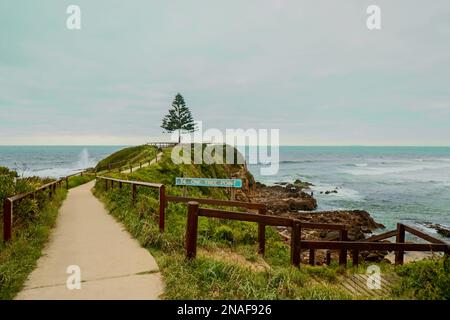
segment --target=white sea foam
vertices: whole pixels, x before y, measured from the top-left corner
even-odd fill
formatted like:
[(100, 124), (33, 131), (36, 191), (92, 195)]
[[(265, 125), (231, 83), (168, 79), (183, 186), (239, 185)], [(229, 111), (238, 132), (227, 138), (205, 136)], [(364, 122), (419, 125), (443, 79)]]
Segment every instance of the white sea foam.
[(357, 167), (367, 167), (368, 165), (368, 163), (358, 163), (354, 165)]
[(411, 164), (407, 163), (409, 164), (390, 166), (382, 166), (372, 167), (368, 166), (364, 167), (359, 167), (355, 169), (346, 169), (340, 170), (341, 172), (353, 175), (380, 175), (401, 173), (408, 172), (413, 172), (426, 170), (441, 169), (450, 168), (450, 165), (446, 163), (441, 163)]
[[(333, 199), (359, 201), (364, 201), (363, 197), (358, 191), (348, 188), (340, 186), (335, 186), (328, 184), (319, 184), (310, 188), (314, 193), (315, 197), (323, 195), (324, 199)], [(325, 194), (326, 191), (333, 191), (334, 189), (338, 193), (333, 193)], [(322, 192), (322, 194), (319, 193)]]

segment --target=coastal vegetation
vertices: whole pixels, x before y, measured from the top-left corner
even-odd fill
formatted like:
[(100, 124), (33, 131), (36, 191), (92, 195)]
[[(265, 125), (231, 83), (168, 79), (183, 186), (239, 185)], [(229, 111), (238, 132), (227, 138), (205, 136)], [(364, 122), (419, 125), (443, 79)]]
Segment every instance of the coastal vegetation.
[[(130, 187), (116, 188), (105, 191), (103, 183), (97, 183), (94, 193), (104, 201), (111, 214), (124, 224), (130, 233), (155, 256), (165, 280), (166, 288), (164, 298), (169, 299), (352, 299), (369, 298), (349, 294), (340, 284), (341, 280), (355, 273), (365, 273), (366, 263), (362, 263), (358, 268), (340, 269), (336, 263), (326, 266), (312, 266), (302, 265), (300, 269), (289, 266), (289, 246), (280, 235), (275, 228), (267, 228), (266, 233), (267, 246), (264, 258), (257, 254), (257, 225), (252, 223), (203, 218), (199, 217), (198, 256), (196, 260), (186, 260), (184, 254), (184, 241), (187, 209), (185, 205), (170, 203), (166, 211), (166, 232), (158, 233), (158, 208), (157, 191), (146, 188), (140, 189), (134, 206), (131, 204)], [(252, 176), (240, 165), (223, 165), (189, 164), (175, 165), (170, 158), (171, 149), (165, 149), (162, 159), (157, 163), (129, 174), (110, 173), (113, 177), (132, 180), (165, 183), (169, 195), (181, 195), (184, 190), (174, 185), (175, 178), (180, 176), (218, 178), (242, 177), (244, 186), (254, 183)], [(383, 273), (398, 273), (400, 280), (393, 291), (383, 296), (384, 299), (445, 299), (448, 294), (443, 287), (429, 295), (423, 290), (434, 286), (435, 281), (446, 282), (441, 278), (449, 275), (437, 267), (443, 264), (443, 259), (434, 259), (418, 263), (413, 263), (398, 268), (386, 263), (379, 264)], [(188, 196), (226, 199), (230, 196), (221, 188), (188, 187)], [(428, 275), (424, 276), (423, 269)]]
[(138, 146), (128, 147), (120, 150), (116, 152), (102, 160), (96, 165), (95, 170), (98, 171), (106, 170), (110, 168), (113, 169), (120, 168), (126, 166), (138, 164), (142, 162), (154, 159), (158, 151), (156, 147), (147, 145), (140, 145)]
[[(14, 231), (13, 240), (6, 243), (0, 241), (0, 300), (5, 299), (12, 299), (15, 295), (22, 287), (28, 275), (35, 268), (37, 259), (40, 257), (43, 248), (48, 239), (52, 226), (54, 225), (59, 208), (66, 196), (67, 192), (65, 188), (58, 188), (55, 195), (49, 200), (49, 196), (47, 192), (43, 192), (36, 195), (34, 199), (28, 198), (21, 201), (16, 205), (14, 217)], [(4, 199), (13, 195), (28, 192), (50, 181), (49, 179), (43, 179), (35, 177), (19, 179), (16, 172), (10, 170), (2, 167), (0, 170), (0, 200), (2, 204)], [(0, 216), (2, 222), (3, 220), (3, 212), (0, 208)], [(0, 229), (1, 234), (3, 234), (3, 224), (1, 224)]]

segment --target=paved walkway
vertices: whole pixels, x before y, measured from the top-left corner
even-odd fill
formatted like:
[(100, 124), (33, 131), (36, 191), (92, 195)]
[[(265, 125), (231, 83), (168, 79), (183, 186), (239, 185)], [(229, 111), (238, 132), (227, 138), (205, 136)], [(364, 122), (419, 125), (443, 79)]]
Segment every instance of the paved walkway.
[[(94, 185), (94, 181), (70, 190), (67, 198), (61, 207), (55, 228), (35, 270), (31, 273), (24, 288), (15, 299), (157, 299), (163, 291), (163, 283), (155, 260), (146, 249), (142, 248), (106, 210), (103, 205), (90, 191)], [(81, 289), (67, 289), (66, 282), (70, 274), (66, 273), (67, 268), (72, 265), (80, 266), (81, 273)]]

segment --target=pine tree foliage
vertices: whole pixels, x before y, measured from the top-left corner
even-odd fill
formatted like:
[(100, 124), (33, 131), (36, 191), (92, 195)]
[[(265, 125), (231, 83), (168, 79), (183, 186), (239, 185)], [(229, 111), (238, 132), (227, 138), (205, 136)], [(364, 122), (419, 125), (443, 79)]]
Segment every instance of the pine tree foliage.
[(191, 112), (187, 106), (182, 96), (179, 92), (175, 98), (170, 109), (168, 114), (163, 118), (161, 127), (167, 132), (173, 132), (178, 130), (178, 141), (181, 142), (181, 133), (190, 132), (195, 132), (196, 128)]

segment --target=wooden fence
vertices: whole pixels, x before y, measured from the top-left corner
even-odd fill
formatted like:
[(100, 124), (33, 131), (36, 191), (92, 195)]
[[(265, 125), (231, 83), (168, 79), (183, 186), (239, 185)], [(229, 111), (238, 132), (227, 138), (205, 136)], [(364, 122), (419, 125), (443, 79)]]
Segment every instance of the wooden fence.
[(169, 148), (177, 145), (179, 143), (175, 142), (150, 142), (146, 144), (150, 146), (154, 146), (161, 149), (164, 148)]
[(14, 208), (16, 203), (26, 198), (30, 198), (35, 199), (36, 195), (49, 189), (49, 195), (50, 199), (54, 194), (58, 186), (61, 187), (63, 179), (60, 179), (55, 181), (48, 183), (30, 192), (13, 196), (5, 199), (3, 203), (3, 240), (7, 241), (11, 240), (13, 231), (13, 226)]
[[(188, 209), (185, 244), (186, 257), (191, 259), (196, 257), (198, 222), (198, 217), (202, 216), (212, 218), (244, 221), (258, 223), (258, 253), (265, 254), (265, 226), (281, 226), (291, 228), (290, 246), (291, 250), (291, 263), (296, 266), (300, 265), (301, 250), (309, 250), (309, 263), (314, 266), (316, 250), (327, 249), (327, 264), (330, 264), (331, 258), (330, 250), (339, 250), (339, 263), (342, 267), (347, 265), (348, 252), (352, 252), (353, 265), (359, 265), (359, 252), (364, 251), (395, 251), (396, 258), (395, 264), (403, 264), (404, 251), (421, 251), (444, 252), (447, 256), (450, 251), (447, 243), (406, 225), (398, 224), (397, 230), (389, 231), (361, 241), (348, 241), (348, 233), (347, 226), (342, 224), (317, 223), (303, 222), (297, 219), (268, 215), (266, 205), (258, 203), (175, 196), (165, 194), (165, 186), (162, 184), (123, 180), (105, 177), (96, 177), (105, 181), (105, 189), (112, 188), (116, 182), (121, 189), (123, 183), (132, 185), (132, 202), (134, 203), (136, 196), (136, 186), (159, 188), (159, 226), (160, 232), (164, 232), (165, 220), (165, 212), (168, 202), (181, 203), (188, 203)], [(301, 240), (301, 233), (303, 229), (338, 230), (339, 236), (334, 241), (315, 240)], [(243, 208), (256, 211), (258, 213), (248, 212), (238, 212), (207, 208), (200, 208), (200, 204), (209, 205)], [(405, 243), (405, 231), (431, 243)], [(396, 243), (384, 242), (379, 241), (396, 236)]]
[[(443, 252), (447, 256), (450, 252), (450, 246), (444, 242), (411, 227), (402, 224), (398, 224), (397, 230), (392, 231), (360, 241), (348, 241), (347, 236), (347, 230), (345, 225), (335, 224), (311, 223), (302, 222), (296, 219), (267, 215), (262, 215), (250, 213), (242, 213), (212, 209), (200, 208), (198, 202), (191, 200), (188, 204), (188, 212), (186, 232), (186, 243), (185, 245), (186, 257), (190, 259), (195, 258), (196, 254), (198, 221), (199, 216), (214, 218), (252, 222), (258, 223), (261, 225), (282, 226), (291, 228), (291, 264), (299, 267), (301, 250), (310, 250), (309, 256), (310, 260), (310, 264), (314, 264), (315, 254), (315, 250), (320, 249), (339, 250), (339, 264), (345, 267), (347, 264), (347, 252), (352, 250), (353, 256), (353, 265), (359, 265), (359, 251), (395, 251), (396, 255), (395, 264), (403, 264), (404, 251), (422, 251)], [(301, 240), (301, 230), (304, 228), (317, 229), (340, 230), (340, 237), (339, 241), (306, 240)], [(405, 231), (407, 231), (432, 243), (405, 243)], [(396, 243), (384, 242), (376, 242), (396, 235)]]
[(105, 183), (105, 188), (106, 192), (109, 188), (113, 189), (115, 184), (117, 184), (119, 188), (122, 188), (123, 184), (127, 184), (131, 185), (131, 191), (132, 189), (131, 196), (132, 203), (134, 206), (135, 202), (137, 193), (137, 188), (138, 186), (142, 187), (155, 188), (159, 190), (159, 226), (160, 232), (164, 232), (165, 222), (165, 212), (166, 202), (165, 185), (158, 183), (153, 183), (134, 181), (117, 179), (108, 177), (101, 176), (97, 176), (96, 179), (99, 180), (103, 180)]
[(51, 182), (41, 186), (35, 190), (22, 194), (15, 195), (11, 197), (4, 199), (3, 204), (3, 240), (7, 241), (11, 240), (13, 231), (14, 204), (24, 199), (29, 198), (35, 199), (37, 194), (49, 190), (49, 197), (52, 198), (56, 191), (56, 187), (62, 187), (64, 181), (66, 184), (66, 188), (69, 189), (69, 178), (75, 176), (79, 175), (83, 176), (87, 171), (82, 171), (67, 176)]

